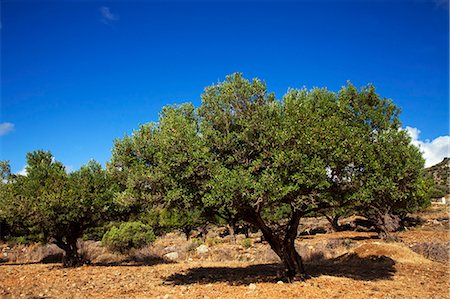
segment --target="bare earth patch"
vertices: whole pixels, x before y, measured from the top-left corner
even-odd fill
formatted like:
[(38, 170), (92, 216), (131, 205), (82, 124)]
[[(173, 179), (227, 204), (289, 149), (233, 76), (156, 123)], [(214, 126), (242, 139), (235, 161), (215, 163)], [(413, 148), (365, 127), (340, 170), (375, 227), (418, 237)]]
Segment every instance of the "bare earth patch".
[(344, 268), (340, 274), (317, 266), (310, 270), (314, 277), (304, 282), (296, 282), (292, 284), (276, 284), (276, 265), (259, 265), (243, 262), (197, 262), (187, 263), (183, 262), (175, 264), (165, 264), (150, 266), (85, 266), (75, 269), (65, 269), (55, 264), (47, 265), (39, 264), (15, 266), (7, 265), (0, 266), (0, 297), (5, 298), (88, 298), (229, 298), (389, 298), (448, 298), (448, 266), (436, 263), (430, 265), (394, 264), (391, 275), (374, 280), (347, 276)]
[[(159, 240), (152, 246), (135, 252), (129, 256), (112, 255), (97, 243), (90, 241), (81, 244), (82, 252), (93, 260), (94, 264), (72, 269), (62, 268), (60, 263), (45, 264), (36, 262), (48, 255), (55, 256), (59, 253), (53, 247), (21, 246), (9, 249), (2, 245), (2, 254), (8, 254), (10, 261), (0, 263), (0, 298), (206, 298), (358, 298), (450, 298), (450, 264), (445, 258), (433, 259), (431, 255), (436, 248), (448, 252), (450, 239), (448, 227), (444, 230), (440, 226), (447, 214), (437, 209), (423, 214), (427, 222), (440, 221), (435, 225), (426, 225), (395, 234), (399, 242), (386, 243), (379, 239), (375, 233), (350, 231), (302, 236), (296, 241), (297, 248), (305, 260), (307, 272), (311, 277), (305, 281), (298, 281), (291, 284), (281, 282), (283, 269), (267, 244), (254, 238), (249, 249), (239, 244), (233, 245), (222, 240), (212, 239), (208, 240), (209, 252), (202, 254), (195, 252), (196, 244), (184, 240), (181, 235), (171, 234)], [(177, 262), (170, 262), (161, 257), (172, 251), (180, 253)], [(426, 244), (419, 248), (417, 244)]]

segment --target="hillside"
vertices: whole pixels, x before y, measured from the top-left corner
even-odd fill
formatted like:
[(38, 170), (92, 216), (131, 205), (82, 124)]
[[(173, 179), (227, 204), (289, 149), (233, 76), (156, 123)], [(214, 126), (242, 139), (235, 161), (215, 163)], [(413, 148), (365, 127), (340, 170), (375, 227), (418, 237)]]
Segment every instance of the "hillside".
[(449, 173), (450, 171), (450, 158), (446, 157), (439, 163), (430, 167), (425, 169), (433, 178), (437, 186), (435, 194), (433, 194), (433, 197), (441, 197), (445, 195), (450, 193), (449, 187), (450, 183)]

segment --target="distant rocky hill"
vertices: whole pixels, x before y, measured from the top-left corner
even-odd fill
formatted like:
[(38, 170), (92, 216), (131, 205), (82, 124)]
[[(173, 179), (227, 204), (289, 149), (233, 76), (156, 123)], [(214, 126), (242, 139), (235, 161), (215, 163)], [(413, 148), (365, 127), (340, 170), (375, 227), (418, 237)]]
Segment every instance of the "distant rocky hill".
[(446, 157), (439, 163), (430, 167), (425, 169), (431, 176), (434, 180), (436, 184), (436, 192), (434, 192), (433, 197), (441, 197), (445, 195), (450, 193), (450, 179), (449, 175), (450, 169), (450, 158)]

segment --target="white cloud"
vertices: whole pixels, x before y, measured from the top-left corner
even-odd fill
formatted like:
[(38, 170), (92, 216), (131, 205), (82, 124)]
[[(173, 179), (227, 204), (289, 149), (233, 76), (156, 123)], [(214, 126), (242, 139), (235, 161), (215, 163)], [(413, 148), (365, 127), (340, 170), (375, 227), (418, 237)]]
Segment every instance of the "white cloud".
[(0, 123), (0, 136), (6, 135), (7, 134), (14, 130), (14, 124), (12, 123), (6, 122), (2, 122), (4, 123)]
[(421, 151), (425, 160), (425, 167), (429, 167), (438, 163), (442, 161), (446, 157), (450, 157), (450, 136), (440, 136), (432, 140), (428, 140), (423, 141), (418, 138), (421, 132), (419, 129), (412, 127), (406, 126), (405, 129), (412, 139), (412, 144), (418, 147)]
[[(16, 173), (16, 175), (18, 175), (27, 176), (28, 174), (26, 168), (26, 164), (21, 170)], [(75, 171), (73, 167), (73, 166), (68, 165), (64, 165), (65, 171), (68, 174)], [(53, 159), (54, 161), (54, 158)]]
[(101, 21), (106, 24), (110, 24), (113, 22), (118, 20), (119, 18), (120, 17), (116, 14), (112, 13), (109, 7), (103, 6), (99, 8), (99, 10), (101, 14)]
[(75, 171), (73, 166), (69, 165), (64, 165), (66, 173), (68, 174)]
[(24, 166), (20, 171), (16, 173), (18, 175), (27, 176), (28, 172), (27, 174), (26, 166)]

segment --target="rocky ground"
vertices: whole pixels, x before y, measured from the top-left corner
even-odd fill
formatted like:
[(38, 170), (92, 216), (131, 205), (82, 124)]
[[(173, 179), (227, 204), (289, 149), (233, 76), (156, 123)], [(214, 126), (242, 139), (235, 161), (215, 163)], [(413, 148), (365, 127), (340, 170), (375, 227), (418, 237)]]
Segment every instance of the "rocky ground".
[(17, 246), (13, 248), (2, 245), (3, 261), (0, 265), (0, 298), (7, 298), (384, 298), (450, 298), (448, 250), (450, 241), (447, 208), (434, 208), (419, 215), (425, 221), (419, 226), (397, 234), (397, 242), (384, 243), (374, 233), (350, 231), (302, 236), (297, 243), (298, 251), (305, 257), (307, 271), (312, 278), (290, 284), (282, 281), (282, 269), (267, 244), (259, 242), (255, 235), (249, 247), (240, 237), (236, 246), (215, 236), (210, 237), (204, 244), (193, 241), (187, 242), (180, 236), (172, 234), (158, 240), (153, 246), (133, 253), (128, 256), (119, 256), (108, 252), (97, 243), (89, 242), (82, 243), (82, 249), (95, 263), (72, 269), (62, 268), (60, 263), (32, 263), (33, 260), (53, 261), (47, 257), (54, 253), (52, 248), (39, 246)]

